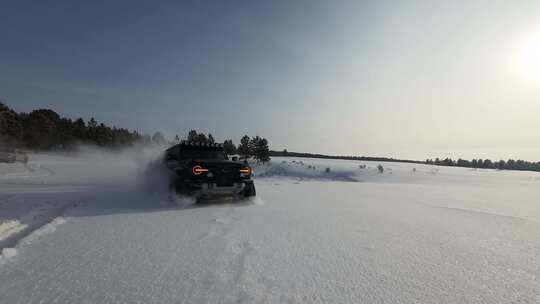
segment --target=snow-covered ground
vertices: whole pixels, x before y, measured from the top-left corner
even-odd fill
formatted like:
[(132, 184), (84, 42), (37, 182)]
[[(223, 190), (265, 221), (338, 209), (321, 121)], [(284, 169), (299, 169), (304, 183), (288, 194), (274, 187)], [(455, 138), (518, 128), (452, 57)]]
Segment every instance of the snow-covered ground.
[(381, 163), (385, 172), (378, 173), (377, 163), (367, 162), (274, 157), (270, 164), (254, 166), (258, 198), (248, 201), (216, 201), (194, 204), (185, 198), (171, 204), (165, 193), (146, 193), (141, 188), (141, 171), (155, 151), (133, 151), (120, 154), (87, 150), (79, 156), (32, 155), (29, 166), (0, 163), (0, 303), (540, 303), (540, 173), (478, 170), (396, 163)]

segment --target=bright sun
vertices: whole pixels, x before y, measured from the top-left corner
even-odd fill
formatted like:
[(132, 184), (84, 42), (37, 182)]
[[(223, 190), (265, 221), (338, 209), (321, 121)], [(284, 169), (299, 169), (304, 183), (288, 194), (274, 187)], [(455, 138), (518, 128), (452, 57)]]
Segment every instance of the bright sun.
[(535, 85), (540, 85), (540, 30), (524, 39), (519, 47), (517, 55), (517, 65), (518, 71), (523, 80), (530, 84)]

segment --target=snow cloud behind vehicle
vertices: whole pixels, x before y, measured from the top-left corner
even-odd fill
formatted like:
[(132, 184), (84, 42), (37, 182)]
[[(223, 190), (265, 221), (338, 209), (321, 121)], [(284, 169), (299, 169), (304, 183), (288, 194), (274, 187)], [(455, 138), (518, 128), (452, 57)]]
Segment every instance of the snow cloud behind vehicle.
[(117, 150), (105, 149), (81, 144), (74, 152), (64, 153), (35, 153), (30, 155), (30, 160), (27, 166), (20, 164), (5, 169), (13, 171), (7, 175), (0, 177), (0, 179), (9, 179), (12, 183), (16, 180), (21, 183), (30, 184), (54, 184), (85, 185), (134, 185), (139, 184), (145, 168), (150, 162), (158, 158), (164, 147), (149, 146), (136, 146)]

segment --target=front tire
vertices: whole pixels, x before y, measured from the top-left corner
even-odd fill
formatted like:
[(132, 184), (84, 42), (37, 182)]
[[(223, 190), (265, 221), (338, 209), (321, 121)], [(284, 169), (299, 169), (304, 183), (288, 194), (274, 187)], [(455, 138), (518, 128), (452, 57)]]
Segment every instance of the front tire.
[(243, 197), (245, 198), (252, 197), (256, 196), (256, 190), (253, 181), (250, 181), (245, 183), (245, 187), (242, 193)]

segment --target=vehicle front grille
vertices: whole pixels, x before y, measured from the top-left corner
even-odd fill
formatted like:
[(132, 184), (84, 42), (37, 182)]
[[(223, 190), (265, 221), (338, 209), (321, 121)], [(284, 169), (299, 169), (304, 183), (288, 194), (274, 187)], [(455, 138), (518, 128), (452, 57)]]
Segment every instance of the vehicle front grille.
[(237, 173), (238, 169), (233, 166), (212, 166), (209, 168), (212, 173), (214, 177), (213, 178), (218, 187), (231, 186), (233, 186), (234, 183), (237, 178), (238, 172)]

